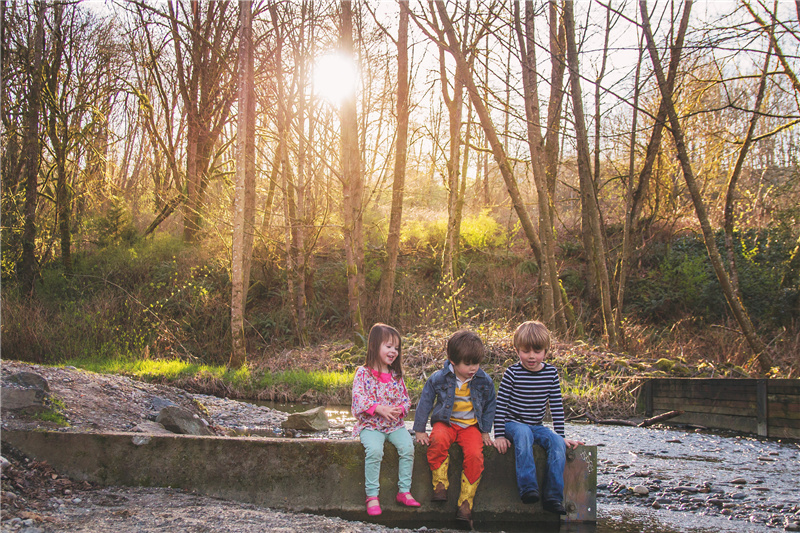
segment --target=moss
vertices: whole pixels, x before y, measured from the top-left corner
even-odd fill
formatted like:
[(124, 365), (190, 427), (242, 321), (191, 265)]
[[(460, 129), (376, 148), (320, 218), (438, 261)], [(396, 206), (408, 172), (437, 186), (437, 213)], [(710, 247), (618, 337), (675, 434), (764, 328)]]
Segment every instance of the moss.
[(672, 369), (675, 364), (674, 362), (668, 359), (664, 358), (659, 358), (655, 363), (656, 368), (664, 372), (668, 372)]

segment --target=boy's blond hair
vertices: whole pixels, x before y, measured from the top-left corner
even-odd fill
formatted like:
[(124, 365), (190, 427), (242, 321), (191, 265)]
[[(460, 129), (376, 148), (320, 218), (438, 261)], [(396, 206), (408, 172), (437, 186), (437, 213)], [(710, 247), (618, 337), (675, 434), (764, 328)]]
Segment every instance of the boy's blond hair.
[(549, 351), (551, 340), (550, 332), (544, 324), (539, 321), (526, 321), (518, 326), (513, 337), (513, 343), (516, 350), (529, 351), (531, 350), (538, 351), (542, 350)]

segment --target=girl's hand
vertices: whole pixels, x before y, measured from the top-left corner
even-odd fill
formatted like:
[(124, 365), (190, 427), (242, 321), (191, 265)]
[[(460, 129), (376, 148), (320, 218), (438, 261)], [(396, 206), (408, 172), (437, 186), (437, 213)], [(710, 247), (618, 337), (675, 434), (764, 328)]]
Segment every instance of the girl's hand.
[(580, 441), (576, 441), (568, 439), (565, 439), (565, 443), (568, 448), (575, 448), (579, 445), (584, 445), (584, 442)]
[(379, 415), (385, 418), (390, 421), (398, 421), (403, 414), (403, 410), (402, 406), (394, 406), (378, 405), (375, 409), (375, 414)]
[(424, 432), (415, 432), (415, 441), (420, 444), (429, 445), (430, 443), (430, 439), (428, 434)]
[(510, 445), (509, 441), (505, 437), (501, 437), (494, 440), (494, 445), (496, 449), (497, 449), (499, 453), (504, 454), (508, 449)]
[(482, 437), (483, 445), (486, 446), (492, 446), (494, 443), (489, 433), (481, 433)]

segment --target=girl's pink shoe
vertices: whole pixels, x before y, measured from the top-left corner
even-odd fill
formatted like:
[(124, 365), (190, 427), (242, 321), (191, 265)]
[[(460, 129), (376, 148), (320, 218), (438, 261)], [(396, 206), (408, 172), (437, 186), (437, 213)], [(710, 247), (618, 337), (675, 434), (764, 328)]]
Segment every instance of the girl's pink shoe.
[[(382, 512), (379, 502), (379, 498), (376, 496), (372, 497), (366, 497), (366, 506), (367, 514), (371, 516), (376, 516), (381, 514)], [(370, 506), (369, 503), (373, 500), (377, 502), (375, 505)]]
[(421, 504), (415, 500), (409, 492), (404, 492), (402, 493), (398, 493), (396, 497), (397, 502), (408, 507), (420, 507)]

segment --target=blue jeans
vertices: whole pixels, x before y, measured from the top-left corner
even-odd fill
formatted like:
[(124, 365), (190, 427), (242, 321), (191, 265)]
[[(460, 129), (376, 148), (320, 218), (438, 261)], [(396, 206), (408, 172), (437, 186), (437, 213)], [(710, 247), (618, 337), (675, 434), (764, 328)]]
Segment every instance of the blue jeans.
[(564, 488), (563, 476), (566, 460), (566, 446), (564, 438), (557, 434), (549, 428), (542, 425), (528, 425), (507, 419), (505, 426), (505, 435), (512, 443), (514, 448), (517, 482), (520, 496), (532, 491), (539, 490), (533, 451), (533, 445), (538, 445), (545, 449), (547, 457), (547, 470), (544, 476), (544, 486), (540, 496), (543, 501), (562, 501)]
[(367, 497), (378, 496), (380, 485), (380, 469), (384, 451), (384, 444), (387, 439), (396, 447), (399, 456), (398, 473), (398, 492), (410, 492), (415, 449), (412, 439), (408, 430), (404, 428), (400, 428), (388, 434), (379, 431), (367, 429), (362, 430), (359, 437), (365, 449), (365, 488)]

